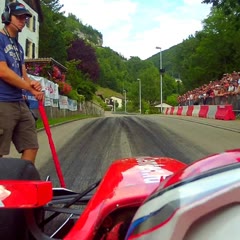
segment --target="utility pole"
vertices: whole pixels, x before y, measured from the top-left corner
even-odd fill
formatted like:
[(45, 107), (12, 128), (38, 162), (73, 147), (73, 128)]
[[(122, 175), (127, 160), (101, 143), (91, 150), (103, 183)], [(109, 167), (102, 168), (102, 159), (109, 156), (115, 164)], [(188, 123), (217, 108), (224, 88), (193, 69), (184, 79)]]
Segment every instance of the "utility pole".
[(159, 49), (159, 64), (160, 70), (159, 68), (160, 76), (160, 96), (161, 110), (161, 114), (163, 109), (162, 100), (162, 94), (163, 96), (162, 91), (162, 76), (163, 72), (162, 65), (162, 54), (161, 47), (156, 47), (156, 49)]
[(139, 111), (141, 115), (141, 108), (142, 110), (141, 103), (141, 79), (138, 78), (137, 80), (139, 81)]

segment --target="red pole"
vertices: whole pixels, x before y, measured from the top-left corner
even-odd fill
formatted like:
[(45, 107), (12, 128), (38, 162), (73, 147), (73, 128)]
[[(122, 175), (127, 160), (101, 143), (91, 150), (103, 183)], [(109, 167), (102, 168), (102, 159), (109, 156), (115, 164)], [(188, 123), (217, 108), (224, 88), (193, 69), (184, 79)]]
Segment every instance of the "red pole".
[(50, 147), (56, 170), (60, 183), (61, 187), (65, 188), (66, 187), (63, 176), (60, 165), (58, 157), (55, 146), (53, 141), (51, 132), (47, 116), (43, 105), (42, 101), (39, 101), (39, 110), (43, 123), (46, 133), (47, 134)]

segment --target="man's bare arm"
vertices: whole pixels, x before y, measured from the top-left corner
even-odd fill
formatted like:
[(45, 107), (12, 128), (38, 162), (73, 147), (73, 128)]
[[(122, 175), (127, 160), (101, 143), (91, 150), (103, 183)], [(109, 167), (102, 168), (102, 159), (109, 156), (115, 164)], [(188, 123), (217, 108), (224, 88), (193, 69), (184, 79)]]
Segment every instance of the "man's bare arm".
[(23, 67), (23, 79), (19, 76), (7, 66), (6, 62), (2, 61), (0, 63), (0, 78), (11, 85), (12, 85), (20, 89), (24, 89), (30, 92), (34, 95), (37, 100), (42, 100), (44, 95), (41, 91), (41, 84), (36, 81), (31, 80), (27, 75), (25, 67)]
[(13, 71), (7, 66), (6, 62), (1, 61), (0, 64), (0, 78), (2, 79), (11, 85), (12, 85), (18, 88), (23, 89), (30, 91), (31, 91), (32, 87), (31, 88), (30, 82), (25, 81)]

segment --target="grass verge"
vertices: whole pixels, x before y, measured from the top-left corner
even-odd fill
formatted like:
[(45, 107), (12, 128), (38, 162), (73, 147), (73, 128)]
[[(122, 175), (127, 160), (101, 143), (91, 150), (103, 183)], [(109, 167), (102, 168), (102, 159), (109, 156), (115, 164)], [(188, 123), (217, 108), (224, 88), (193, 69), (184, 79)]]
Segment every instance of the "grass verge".
[[(64, 117), (59, 118), (49, 119), (48, 120), (49, 125), (52, 126), (63, 123), (72, 121), (84, 119), (88, 118), (99, 117), (96, 115), (92, 115), (78, 114), (80, 115), (75, 115)], [(38, 119), (36, 123), (37, 130), (38, 129), (44, 128), (44, 127), (43, 123), (41, 119)]]

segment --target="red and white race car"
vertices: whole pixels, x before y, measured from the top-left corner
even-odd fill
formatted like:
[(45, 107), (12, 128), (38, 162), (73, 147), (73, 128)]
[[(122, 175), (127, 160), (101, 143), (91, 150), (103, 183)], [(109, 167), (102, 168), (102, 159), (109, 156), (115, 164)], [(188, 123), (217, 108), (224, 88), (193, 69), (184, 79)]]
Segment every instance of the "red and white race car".
[[(146, 239), (183, 240), (220, 239), (239, 239), (238, 227), (240, 218), (240, 149), (237, 149), (210, 156), (195, 162), (189, 166), (175, 159), (164, 157), (143, 157), (120, 159), (112, 163), (102, 180), (94, 184), (80, 194), (65, 188), (53, 188), (51, 182), (40, 180), (38, 172), (30, 162), (18, 159), (0, 158), (0, 217), (0, 239), (13, 240), (44, 239), (85, 240)], [(52, 235), (47, 234), (46, 224), (55, 221), (61, 215), (68, 216)]]

